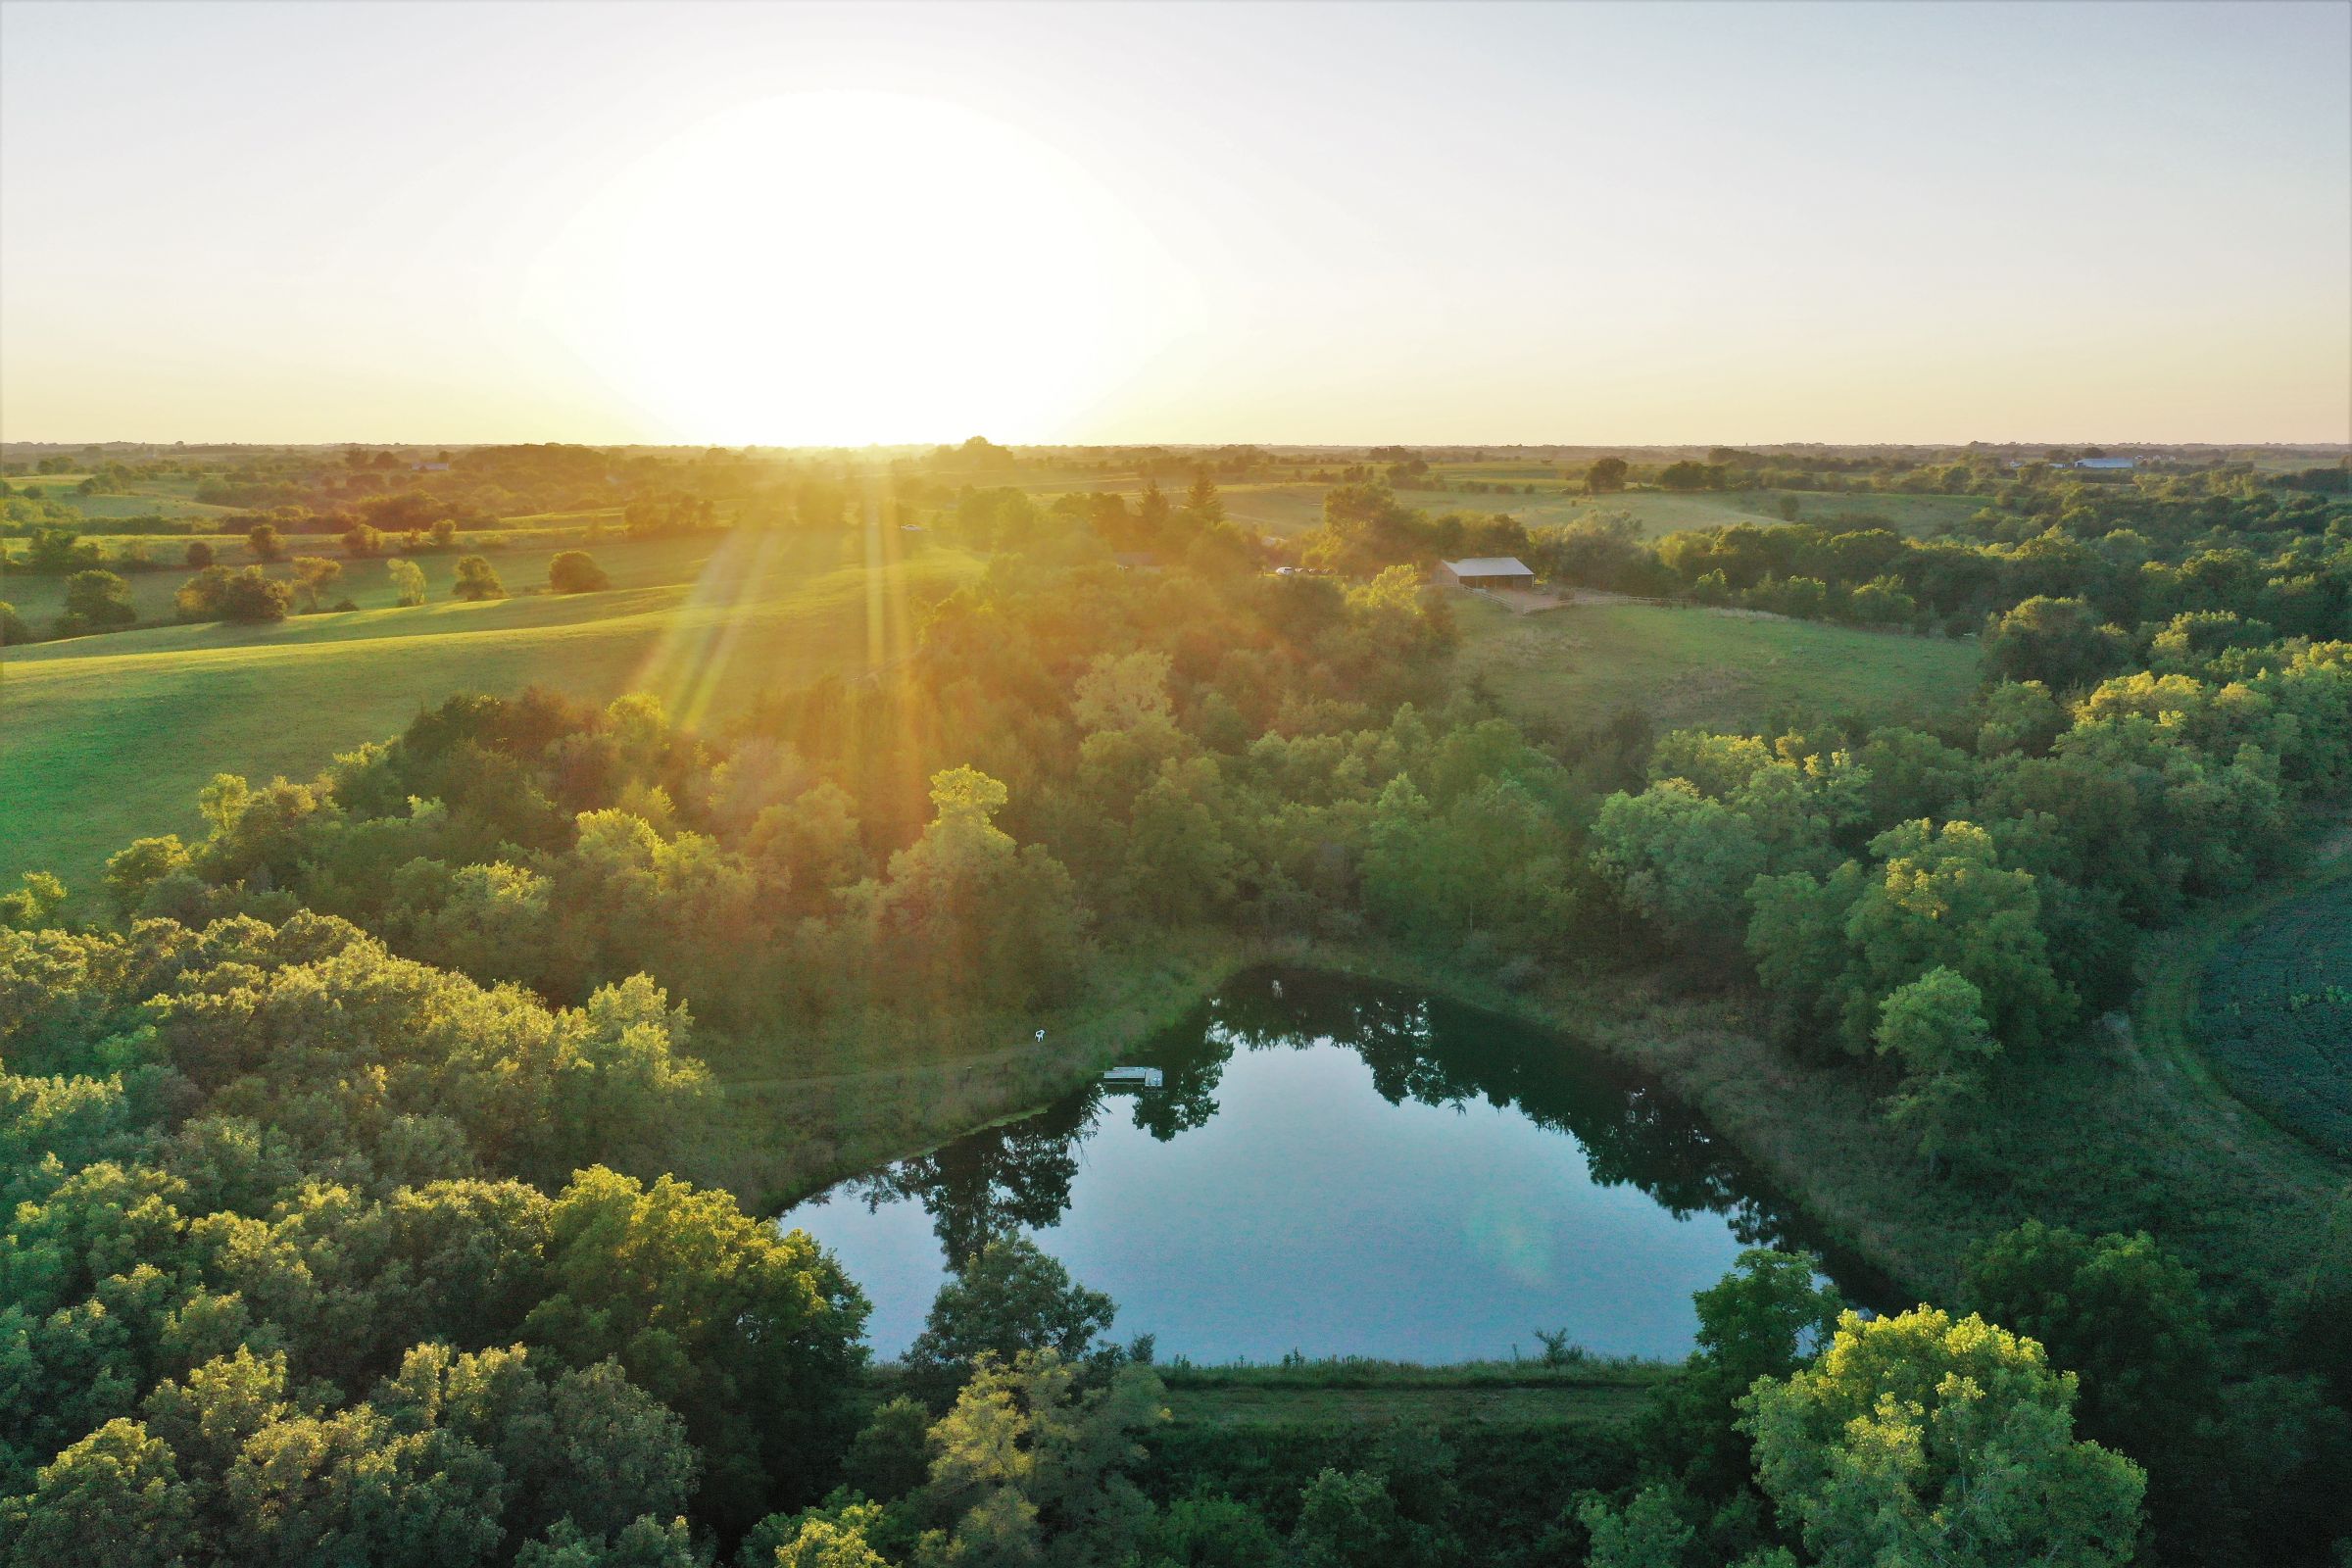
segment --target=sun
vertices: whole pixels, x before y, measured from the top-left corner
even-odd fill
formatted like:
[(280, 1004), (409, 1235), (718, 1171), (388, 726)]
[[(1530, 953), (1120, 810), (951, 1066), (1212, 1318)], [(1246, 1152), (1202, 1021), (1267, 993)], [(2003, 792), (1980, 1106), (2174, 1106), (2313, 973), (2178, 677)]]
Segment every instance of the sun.
[(1020, 438), (1071, 425), (1182, 311), (1180, 282), (1137, 217), (1059, 151), (998, 121), (944, 101), (886, 94), (826, 92), (766, 99), (714, 114), (622, 168), (549, 247), (532, 278), (530, 308), (543, 328), (668, 440), (732, 444), (805, 445), (956, 439), (982, 429)]

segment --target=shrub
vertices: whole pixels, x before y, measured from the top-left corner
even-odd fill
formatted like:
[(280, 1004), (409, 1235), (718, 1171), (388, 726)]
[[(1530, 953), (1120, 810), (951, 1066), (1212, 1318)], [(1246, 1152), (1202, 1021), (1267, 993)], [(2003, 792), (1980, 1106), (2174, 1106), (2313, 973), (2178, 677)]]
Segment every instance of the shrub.
[(203, 540), (194, 540), (187, 545), (184, 557), (185, 564), (193, 570), (201, 570), (214, 564), (217, 557), (211, 544)]
[(558, 553), (549, 563), (548, 581), (552, 591), (562, 594), (605, 591), (611, 587), (609, 575), (585, 551), (571, 550)]
[(9, 646), (31, 642), (35, 640), (32, 628), (19, 613), (13, 605), (7, 602), (0, 602), (0, 646)]

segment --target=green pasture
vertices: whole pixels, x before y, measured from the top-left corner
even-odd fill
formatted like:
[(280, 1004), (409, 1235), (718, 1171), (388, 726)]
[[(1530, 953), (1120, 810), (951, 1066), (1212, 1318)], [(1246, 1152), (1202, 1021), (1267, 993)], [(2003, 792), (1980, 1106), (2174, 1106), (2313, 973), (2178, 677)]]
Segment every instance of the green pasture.
[[(660, 695), (681, 720), (708, 725), (741, 709), (760, 693), (897, 660), (912, 642), (916, 612), (977, 571), (974, 557), (934, 548), (868, 571), (854, 536), (812, 541), (760, 533), (599, 548), (616, 586), (607, 593), (563, 597), (539, 593), (474, 605), (445, 598), (452, 558), (435, 558), (434, 598), (424, 606), (297, 616), (275, 626), (172, 625), (7, 650), (0, 683), (0, 882), (46, 867), (86, 888), (106, 855), (136, 835), (195, 829), (194, 793), (218, 771), (307, 777), (339, 753), (397, 732), (420, 709), (463, 691), (512, 692), (535, 683), (596, 701), (640, 688)], [(519, 552), (499, 562), (511, 587), (543, 580), (545, 552)], [(363, 582), (363, 605), (390, 598)]]
[(1624, 602), (1582, 604), (1521, 616), (1482, 597), (1464, 596), (1456, 602), (1463, 642), (1457, 669), (1464, 678), (1479, 679), (1515, 717), (1571, 730), (1596, 725), (1624, 708), (1640, 709), (1659, 730), (1691, 725), (1749, 731), (1788, 710), (1887, 719), (1945, 711), (1966, 703), (1978, 680), (1975, 643), (1929, 639), (1749, 614)]
[[(583, 530), (554, 527), (460, 533), (455, 550), (411, 557), (426, 576), (428, 599), (445, 598), (454, 579), (456, 562), (474, 553), (489, 559), (512, 594), (545, 586), (548, 561), (563, 550), (584, 548), (603, 564), (617, 588), (680, 580), (700, 568), (718, 548), (722, 535), (705, 535), (654, 540), (586, 540)], [(116, 568), (127, 584), (142, 625), (177, 620), (175, 594), (193, 573), (183, 564), (188, 538), (89, 534), (113, 553), (128, 545), (142, 545), (159, 568), (134, 571)], [(344, 569), (325, 597), (330, 604), (348, 598), (364, 610), (393, 607), (397, 598), (385, 558), (351, 559), (333, 535), (291, 535), (287, 542), (288, 555), (314, 555), (336, 561)], [(62, 612), (65, 576), (17, 572), (0, 577), (0, 596), (42, 632)], [(239, 569), (255, 564), (242, 535), (205, 535), (220, 564)], [(264, 567), (271, 575), (292, 580), (292, 565), (281, 562)]]
[(87, 518), (102, 519), (157, 514), (170, 518), (190, 520), (228, 515), (233, 509), (197, 502), (192, 498), (197, 480), (183, 475), (162, 476), (133, 480), (124, 492), (87, 495), (76, 494), (74, 488), (90, 475), (78, 472), (69, 474), (9, 476), (8, 483), (20, 495), (29, 487), (41, 490), (41, 498), (75, 509)]

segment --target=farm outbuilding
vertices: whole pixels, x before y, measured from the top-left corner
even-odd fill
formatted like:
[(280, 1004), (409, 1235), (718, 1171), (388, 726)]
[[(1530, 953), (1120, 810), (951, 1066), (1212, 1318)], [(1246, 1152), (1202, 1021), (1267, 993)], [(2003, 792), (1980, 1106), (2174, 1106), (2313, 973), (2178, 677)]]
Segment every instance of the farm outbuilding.
[(1490, 588), (1534, 589), (1536, 579), (1533, 570), (1514, 557), (1497, 558), (1474, 558), (1451, 562), (1441, 561), (1438, 565), (1438, 581), (1465, 587)]

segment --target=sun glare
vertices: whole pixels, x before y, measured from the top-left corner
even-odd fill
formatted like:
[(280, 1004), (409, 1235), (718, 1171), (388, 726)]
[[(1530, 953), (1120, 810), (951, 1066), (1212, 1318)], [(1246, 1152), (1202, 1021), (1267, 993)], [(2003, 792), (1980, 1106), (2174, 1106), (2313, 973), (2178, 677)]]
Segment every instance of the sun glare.
[(622, 170), (543, 256), (531, 291), (539, 319), (579, 361), (678, 439), (742, 444), (826, 444), (936, 439), (1053, 426), (1078, 416), (1167, 321), (1170, 270), (1140, 223), (1071, 160), (1012, 127), (953, 105), (892, 94), (821, 93), (771, 99), (713, 115)]

